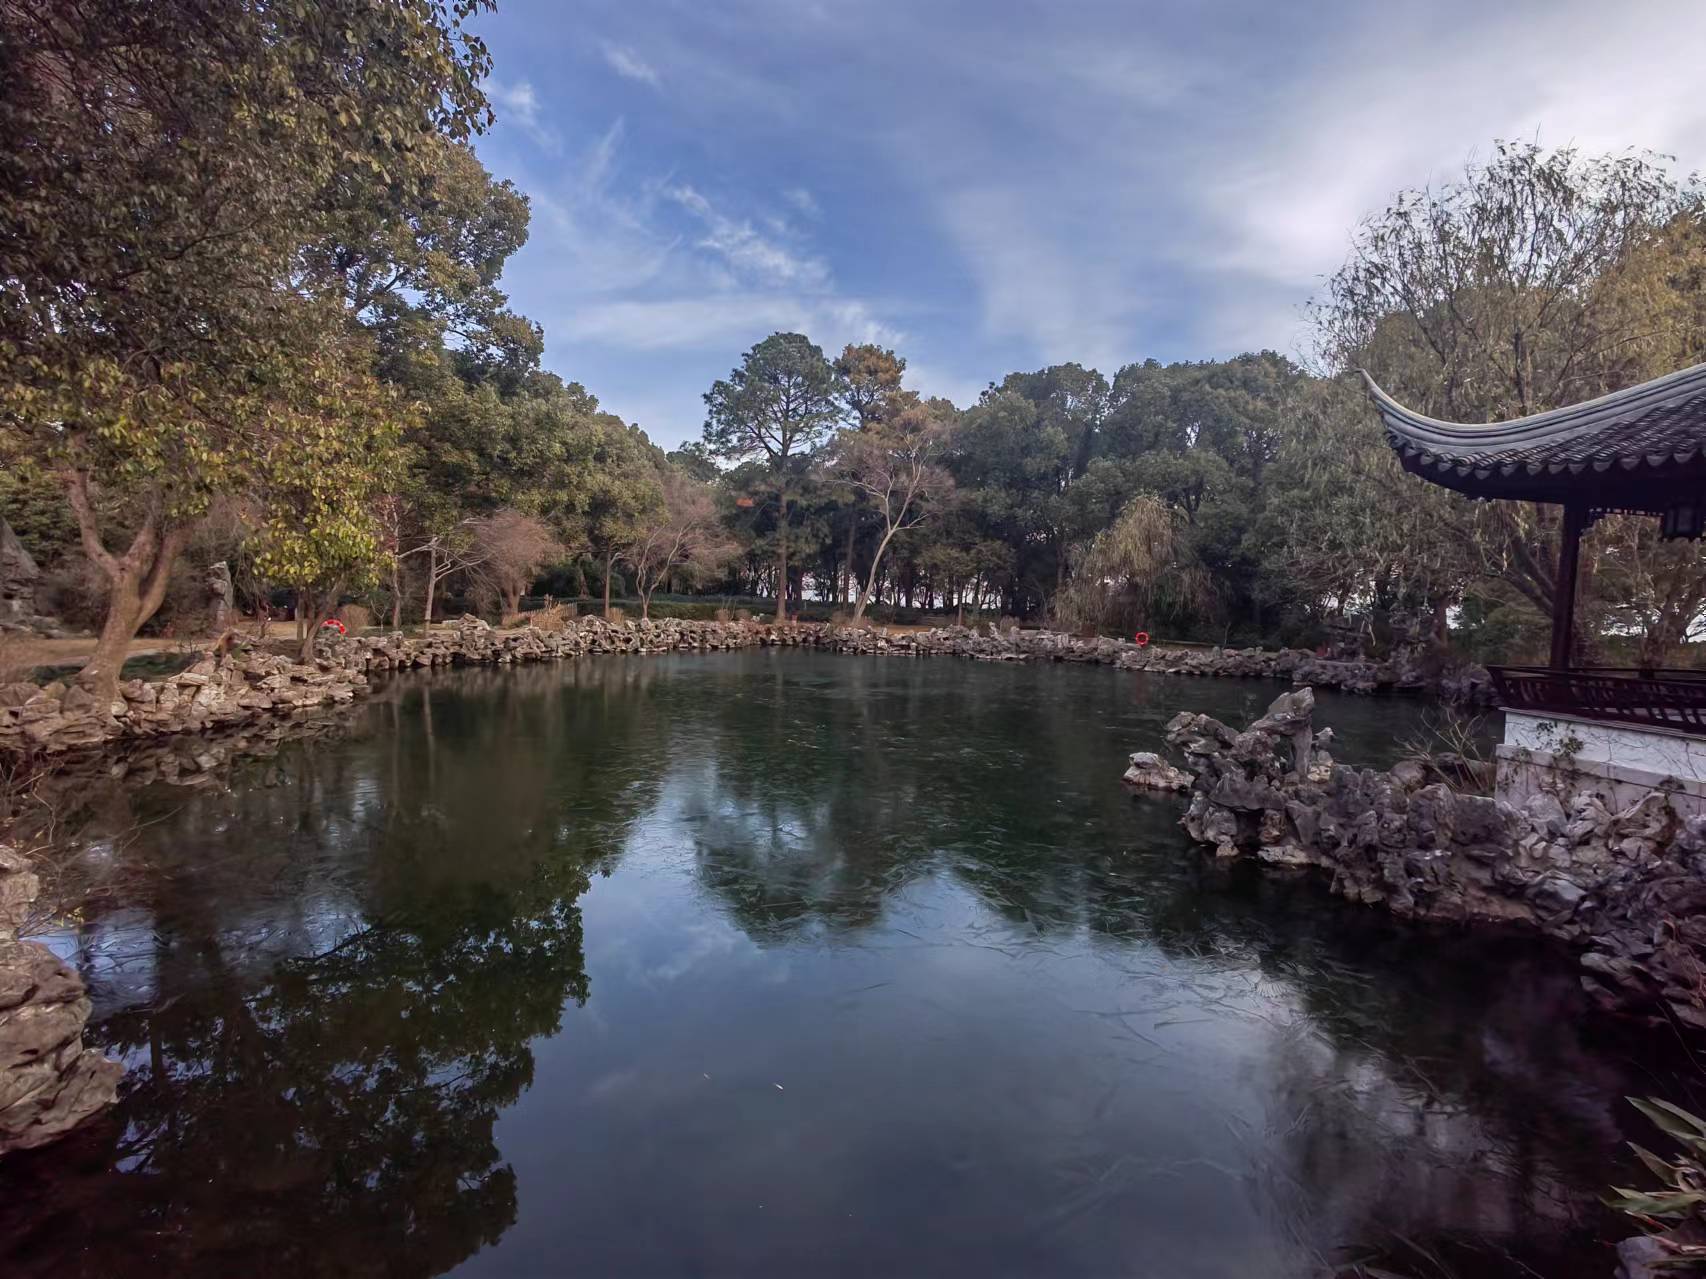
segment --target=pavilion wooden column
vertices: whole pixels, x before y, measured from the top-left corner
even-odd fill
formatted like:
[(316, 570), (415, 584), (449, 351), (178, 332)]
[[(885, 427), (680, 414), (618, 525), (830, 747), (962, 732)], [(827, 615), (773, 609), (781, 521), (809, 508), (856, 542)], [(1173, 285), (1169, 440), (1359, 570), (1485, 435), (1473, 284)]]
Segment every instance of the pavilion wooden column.
[(1557, 671), (1570, 668), (1574, 647), (1574, 624), (1581, 536), (1588, 523), (1588, 506), (1583, 500), (1571, 500), (1564, 504), (1563, 523), (1558, 566), (1554, 583), (1551, 655), (1550, 666)]

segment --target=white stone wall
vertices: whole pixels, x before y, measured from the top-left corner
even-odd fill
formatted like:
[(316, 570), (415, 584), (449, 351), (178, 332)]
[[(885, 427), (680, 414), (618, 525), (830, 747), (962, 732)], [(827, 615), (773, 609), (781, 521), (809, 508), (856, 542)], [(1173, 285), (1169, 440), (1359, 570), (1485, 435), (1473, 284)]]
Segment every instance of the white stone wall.
[(1537, 753), (1572, 756), (1580, 763), (1604, 763), (1684, 780), (1706, 782), (1706, 739), (1671, 729), (1620, 724), (1573, 716), (1540, 714), (1507, 710), (1505, 714), (1505, 746)]
[(1497, 748), (1497, 797), (1519, 805), (1538, 792), (1564, 795), (1581, 792), (1598, 793), (1610, 807), (1625, 807), (1655, 788), (1669, 793), (1680, 814), (1689, 816), (1706, 813), (1706, 739), (1675, 730), (1613, 723), (1574, 716), (1506, 710), (1504, 743)]

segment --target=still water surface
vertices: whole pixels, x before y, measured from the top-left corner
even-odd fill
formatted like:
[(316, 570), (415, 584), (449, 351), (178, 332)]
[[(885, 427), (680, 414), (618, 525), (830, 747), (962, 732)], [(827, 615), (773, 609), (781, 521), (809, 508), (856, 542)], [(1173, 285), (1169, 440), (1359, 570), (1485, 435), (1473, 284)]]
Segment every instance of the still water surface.
[[(1277, 1276), (1359, 1274), (1604, 1276), (1617, 1226), (1593, 1200), (1624, 1161), (1624, 1093), (1689, 1094), (1644, 1041), (1586, 1018), (1566, 960), (1530, 944), (1411, 928), (1328, 898), (1319, 880), (1229, 870), (1202, 859), (1176, 831), (1177, 801), (1123, 792), (1122, 763), (1184, 706), (1245, 723), (1280, 690), (1277, 684), (1175, 680), (1107, 670), (749, 652), (403, 677), (354, 715), (347, 732), (232, 767), (215, 787), (92, 788), (86, 800), (124, 843), (94, 846), (116, 885), (53, 942), (87, 974), (97, 1007), (90, 1039), (131, 1066), (119, 1114), (66, 1144), (0, 1166), (0, 1274), (72, 1276), (998, 1275)], [(1342, 759), (1384, 764), (1421, 713), (1412, 702), (1322, 698)]]

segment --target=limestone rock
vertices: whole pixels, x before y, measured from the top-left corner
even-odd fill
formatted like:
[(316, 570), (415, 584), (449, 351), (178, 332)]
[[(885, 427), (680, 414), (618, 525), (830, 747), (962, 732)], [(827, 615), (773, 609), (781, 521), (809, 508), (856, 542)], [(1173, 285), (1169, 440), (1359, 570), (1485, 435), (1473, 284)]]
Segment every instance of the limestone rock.
[[(1455, 789), (1449, 780), (1461, 775), (1432, 761), (1405, 761), (1389, 772), (1345, 767), (1320, 751), (1302, 752), (1312, 730), (1313, 696), (1304, 688), (1281, 697), (1243, 733), (1207, 716), (1182, 712), (1167, 725), (1166, 738), (1193, 777), (1183, 827), (1220, 857), (1246, 856), (1274, 866), (1317, 866), (1330, 872), (1332, 890), (1360, 903), (1379, 904), (1402, 916), (1449, 921), (1494, 921), (1526, 926), (1576, 945), (1583, 953), (1584, 988), (1606, 1007), (1657, 1021), (1678, 1021), (1706, 1029), (1706, 998), (1697, 975), (1706, 969), (1706, 819), (1679, 820), (1665, 792), (1655, 791), (1615, 814), (1593, 793), (1533, 797), (1520, 809), (1496, 799)], [(1169, 766), (1155, 756), (1136, 756), (1149, 774)]]
[(24, 858), (0, 845), (0, 1153), (42, 1145), (61, 1136), (114, 1102), (122, 1066), (82, 1047), (82, 1033), (91, 1009), (81, 978), (43, 945), (17, 940), (16, 931), (38, 888)]
[(234, 608), (234, 586), (229, 562), (222, 560), (207, 567), (202, 579), (208, 602), (208, 612), (207, 627), (212, 634), (220, 634), (229, 627)]
[(1136, 752), (1129, 757), (1129, 766), (1123, 778), (1124, 783), (1136, 789), (1168, 791), (1180, 791), (1189, 790), (1191, 783), (1190, 775), (1169, 763), (1160, 756), (1152, 752)]
[(36, 610), (36, 593), (40, 570), (7, 521), (0, 517), (0, 620), (21, 622), (34, 617)]

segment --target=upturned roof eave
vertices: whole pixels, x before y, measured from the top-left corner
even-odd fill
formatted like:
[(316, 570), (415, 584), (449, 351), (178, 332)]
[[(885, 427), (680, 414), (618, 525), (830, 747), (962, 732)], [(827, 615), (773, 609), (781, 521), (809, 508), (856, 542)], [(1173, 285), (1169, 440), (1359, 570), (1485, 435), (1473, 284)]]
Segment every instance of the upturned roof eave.
[(1584, 499), (1598, 509), (1660, 514), (1677, 501), (1706, 493), (1706, 453), (1696, 452), (1684, 462), (1668, 461), (1657, 466), (1650, 462), (1550, 466), (1490, 462), (1474, 457), (1456, 459), (1438, 454), (1424, 454), (1404, 446), (1388, 431), (1388, 439), (1405, 470), (1429, 482), (1480, 499), (1511, 500), (1561, 504)]
[(1466, 424), (1444, 421), (1407, 408), (1385, 392), (1365, 369), (1358, 370), (1394, 441), (1434, 455), (1471, 456), (1575, 440), (1633, 420), (1658, 408), (1706, 395), (1706, 362), (1578, 404), (1497, 423)]

